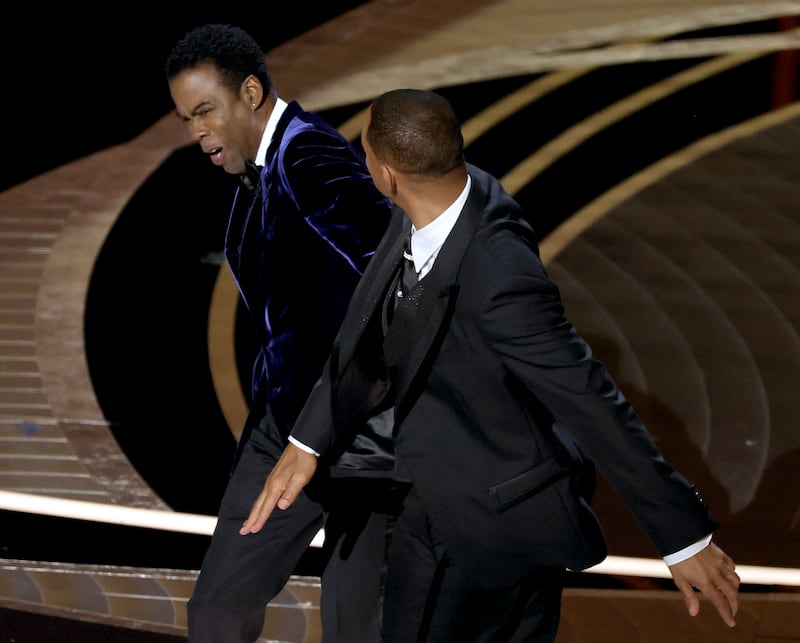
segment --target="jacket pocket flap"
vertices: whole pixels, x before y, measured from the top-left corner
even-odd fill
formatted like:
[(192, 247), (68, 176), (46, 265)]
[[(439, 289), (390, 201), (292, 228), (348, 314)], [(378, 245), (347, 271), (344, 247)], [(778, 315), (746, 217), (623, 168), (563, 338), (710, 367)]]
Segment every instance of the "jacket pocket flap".
[(495, 496), (499, 509), (503, 510), (532, 495), (559, 478), (567, 475), (568, 469), (563, 467), (555, 458), (550, 458), (531, 469), (500, 484), (489, 488), (489, 493)]

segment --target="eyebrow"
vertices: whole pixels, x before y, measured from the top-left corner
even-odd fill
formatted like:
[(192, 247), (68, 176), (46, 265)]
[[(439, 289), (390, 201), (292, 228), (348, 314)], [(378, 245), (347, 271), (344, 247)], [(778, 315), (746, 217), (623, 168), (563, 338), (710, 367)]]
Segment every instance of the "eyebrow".
[(214, 104), (210, 101), (208, 100), (204, 100), (199, 103), (199, 104), (195, 106), (191, 112), (191, 114), (195, 114), (202, 109), (208, 106), (212, 106)]
[(182, 119), (187, 118), (190, 116), (196, 115), (198, 111), (208, 106), (213, 106), (212, 102), (208, 100), (203, 100), (191, 110), (188, 116), (186, 116), (178, 109), (176, 109), (175, 113), (178, 118)]

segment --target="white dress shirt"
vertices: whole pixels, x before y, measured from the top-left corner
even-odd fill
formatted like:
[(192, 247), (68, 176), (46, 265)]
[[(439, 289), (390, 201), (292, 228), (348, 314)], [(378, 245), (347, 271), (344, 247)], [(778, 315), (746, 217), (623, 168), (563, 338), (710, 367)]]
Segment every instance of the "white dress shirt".
[(263, 168), (265, 164), (267, 150), (272, 141), (278, 122), (288, 105), (287, 102), (276, 96), (276, 103), (269, 118), (265, 129), (254, 161), (256, 165)]

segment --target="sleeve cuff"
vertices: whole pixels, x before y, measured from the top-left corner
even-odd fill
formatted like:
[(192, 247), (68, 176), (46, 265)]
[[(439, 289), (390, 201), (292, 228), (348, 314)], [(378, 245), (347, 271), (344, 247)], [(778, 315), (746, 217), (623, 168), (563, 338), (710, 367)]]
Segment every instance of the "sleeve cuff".
[(706, 547), (711, 541), (712, 536), (710, 533), (709, 535), (689, 546), (676, 552), (663, 557), (664, 562), (669, 566), (683, 561), (694, 555)]
[(289, 441), (298, 448), (306, 452), (314, 455), (318, 457), (321, 455), (306, 445), (300, 442), (294, 438), (290, 435), (288, 438)]

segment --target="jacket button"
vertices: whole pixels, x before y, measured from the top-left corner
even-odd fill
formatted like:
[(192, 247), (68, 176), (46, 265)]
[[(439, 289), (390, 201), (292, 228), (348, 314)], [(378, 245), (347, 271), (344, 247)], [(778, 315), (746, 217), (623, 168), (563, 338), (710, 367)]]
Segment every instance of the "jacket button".
[(693, 482), (691, 486), (695, 496), (700, 503), (701, 505), (706, 506), (706, 503), (702, 495), (697, 487)]

